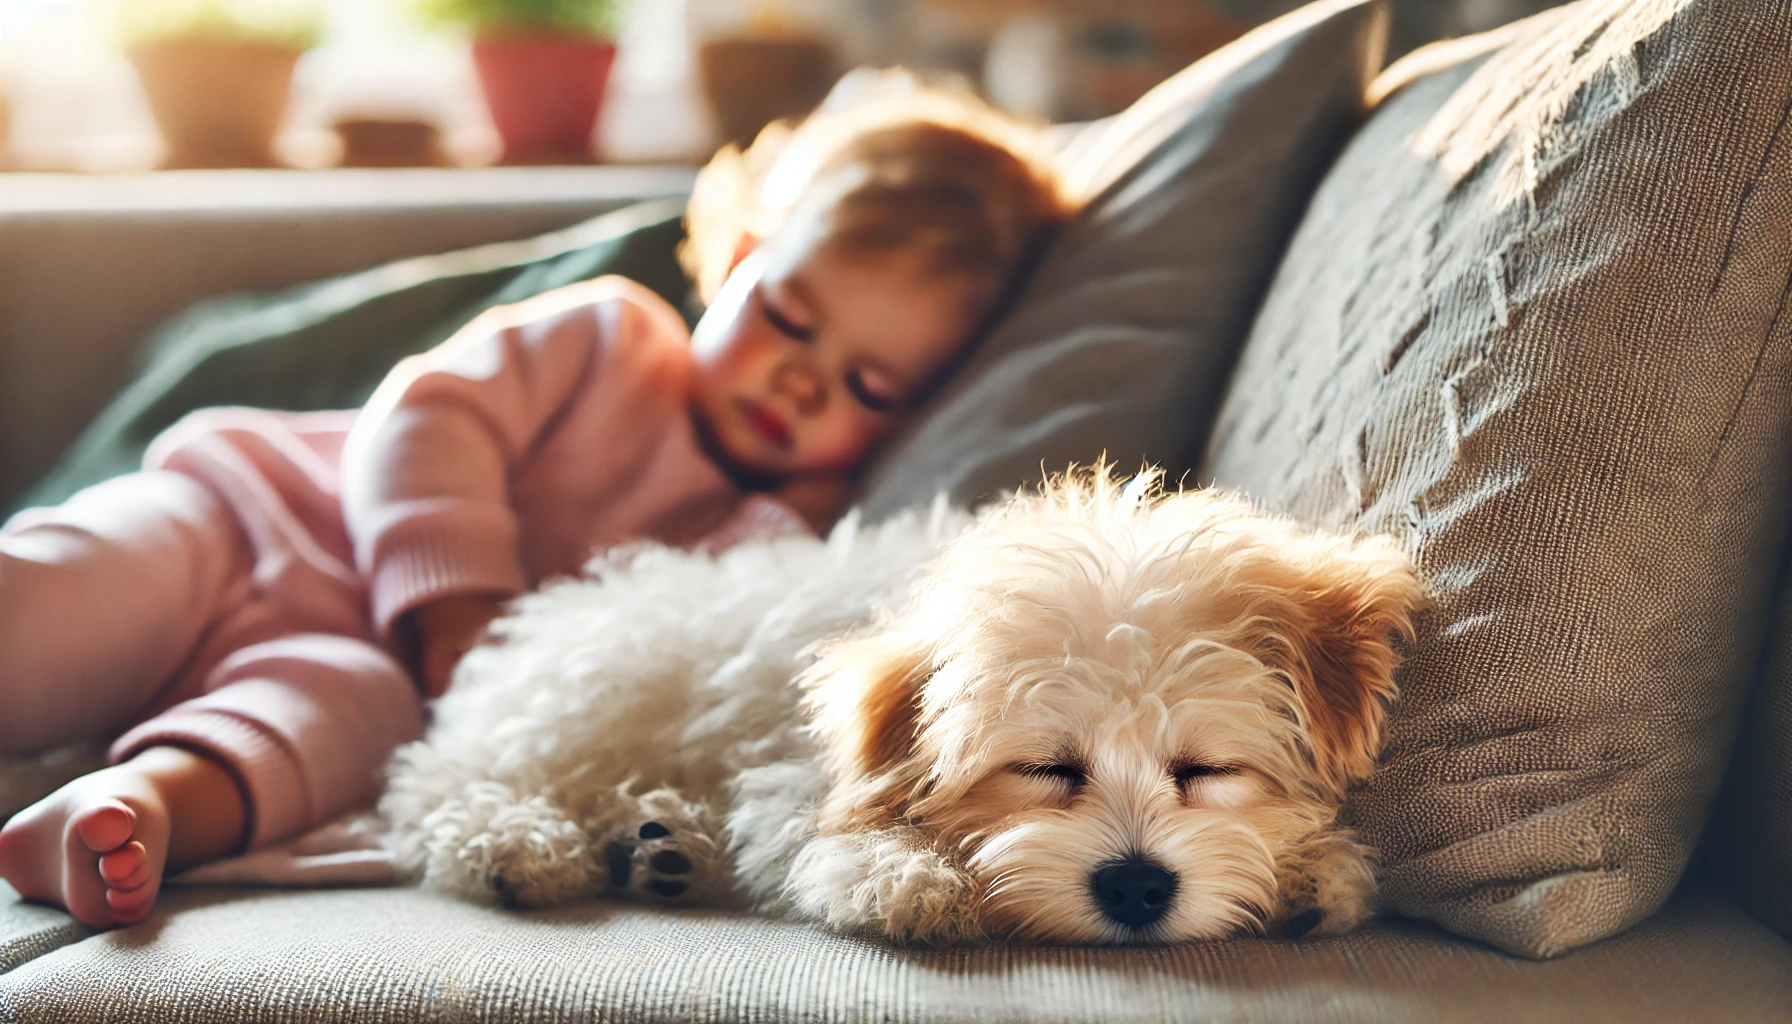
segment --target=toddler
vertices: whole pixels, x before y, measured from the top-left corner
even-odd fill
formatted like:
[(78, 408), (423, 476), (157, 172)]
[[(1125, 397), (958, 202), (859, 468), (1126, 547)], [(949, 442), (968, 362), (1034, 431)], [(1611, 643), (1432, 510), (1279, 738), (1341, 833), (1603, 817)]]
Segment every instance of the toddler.
[(989, 316), (1069, 207), (1033, 135), (966, 97), (884, 88), (881, 95), (821, 111), (797, 128), (770, 128), (747, 152), (725, 151), (697, 179), (682, 256), (709, 308), (693, 333), (670, 306), (643, 287), (615, 276), (575, 285), (481, 316), (437, 349), (399, 364), (361, 411), (301, 414), (219, 408), (193, 414), (158, 438), (139, 472), (91, 487), (58, 508), (25, 510), (0, 529), (0, 757), (25, 757), (77, 742), (110, 740), (109, 767), (76, 780), (13, 818), (0, 832), (0, 874), (25, 897), (58, 904), (94, 928), (133, 924), (150, 914), (164, 874), (289, 837), (374, 799), (388, 755), (421, 732), (423, 701), (445, 691), (456, 662), (510, 598), (552, 577), (576, 573), (595, 552), (634, 539), (717, 546), (801, 522), (825, 530), (855, 469), (928, 390)]

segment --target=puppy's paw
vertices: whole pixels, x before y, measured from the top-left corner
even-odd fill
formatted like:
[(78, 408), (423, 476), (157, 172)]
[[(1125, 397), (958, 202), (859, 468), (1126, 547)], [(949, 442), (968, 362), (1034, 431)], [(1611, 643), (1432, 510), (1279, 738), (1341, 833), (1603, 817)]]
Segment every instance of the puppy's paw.
[(946, 858), (931, 848), (929, 837), (917, 830), (903, 828), (817, 837), (806, 843), (796, 858), (786, 885), (786, 896), (795, 912), (843, 933), (880, 935), (898, 941), (948, 945), (984, 937), (978, 917), (979, 894), (976, 885)]
[(658, 789), (636, 798), (623, 826), (608, 836), (603, 848), (610, 890), (618, 895), (656, 902), (713, 902), (724, 894), (727, 884), (725, 852), (716, 838), (714, 815), (706, 805), (686, 801), (674, 790)]
[(1327, 831), (1308, 839), (1283, 866), (1280, 882), (1281, 911), (1267, 924), (1270, 935), (1291, 939), (1345, 934), (1376, 913), (1375, 880), (1368, 850), (1355, 841), (1349, 831)]
[(394, 843), (395, 858), (408, 875), (418, 879), (425, 887), (485, 903), (494, 899), (511, 907), (543, 907), (589, 898), (599, 884), (586, 833), (559, 806), (543, 794), (524, 796), (500, 784), (483, 781), (469, 784), (422, 815), (417, 825)]
[(588, 846), (583, 831), (540, 797), (530, 799), (492, 820), (492, 831), (475, 839), (463, 853), (483, 863), (486, 878), (502, 905), (515, 908), (539, 908), (574, 902), (591, 896), (593, 880)]
[(620, 893), (655, 897), (668, 901), (675, 900), (690, 891), (691, 878), (695, 865), (681, 849), (677, 837), (664, 825), (656, 821), (649, 821), (639, 825), (632, 837), (614, 839), (607, 845), (606, 858), (611, 888)]

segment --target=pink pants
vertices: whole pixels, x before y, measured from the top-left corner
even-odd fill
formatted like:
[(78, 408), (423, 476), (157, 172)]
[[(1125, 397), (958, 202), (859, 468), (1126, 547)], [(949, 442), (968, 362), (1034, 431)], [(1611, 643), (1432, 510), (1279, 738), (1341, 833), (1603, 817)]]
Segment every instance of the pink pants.
[[(151, 745), (177, 745), (210, 755), (232, 770), (248, 799), (250, 847), (277, 841), (370, 801), (378, 794), (381, 769), (394, 747), (420, 734), (420, 694), (408, 674), (370, 632), (364, 592), (331, 512), (333, 479), (304, 482), (286, 495), (229, 496), (207, 481), (218, 475), (162, 469), (128, 475), (88, 489), (58, 508), (26, 510), (0, 529), (0, 756), (30, 755), (77, 742), (111, 741), (110, 758), (118, 762)], [(231, 444), (205, 444), (181, 459), (231, 458)], [(333, 474), (332, 458), (315, 464)]]

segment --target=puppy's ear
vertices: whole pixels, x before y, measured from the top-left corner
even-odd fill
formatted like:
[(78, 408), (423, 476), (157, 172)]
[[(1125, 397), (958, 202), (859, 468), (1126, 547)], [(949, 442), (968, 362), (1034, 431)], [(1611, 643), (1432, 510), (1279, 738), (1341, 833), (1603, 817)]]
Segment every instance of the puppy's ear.
[(1297, 602), (1306, 612), (1279, 637), (1287, 663), (1283, 666), (1302, 705), (1319, 775), (1339, 799), (1353, 782), (1368, 776), (1380, 750), (1387, 703), (1398, 692), (1393, 676), (1398, 660), (1393, 639), (1411, 637), (1411, 611), (1422, 598), (1423, 586), (1407, 558), (1386, 540), (1359, 541), (1336, 556), (1303, 566)]
[(907, 785), (899, 769), (912, 753), (919, 721), (921, 690), (933, 669), (926, 651), (896, 635), (880, 634), (839, 641), (824, 648), (818, 661), (805, 672), (799, 683), (808, 691), (804, 703), (813, 732), (821, 743), (832, 781), (823, 816), (833, 818), (842, 814), (864, 824), (872, 818), (900, 818)]

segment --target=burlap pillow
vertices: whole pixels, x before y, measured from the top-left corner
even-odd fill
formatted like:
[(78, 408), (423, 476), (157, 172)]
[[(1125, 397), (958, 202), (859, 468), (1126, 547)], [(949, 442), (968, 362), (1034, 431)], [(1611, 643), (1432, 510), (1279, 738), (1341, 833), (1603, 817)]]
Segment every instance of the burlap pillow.
[[(1788, 507), (1788, 452), (1792, 450), (1792, 128), (1792, 15), (1785, 0), (1589, 0), (1514, 26), (1493, 55), (1419, 78), (1383, 103), (1324, 183), (1278, 274), (1223, 407), (1201, 475), (1311, 521), (1397, 533), (1434, 583), (1435, 602), (1409, 655), (1383, 766), (1346, 812), (1384, 858), (1383, 889), (1393, 907), (1526, 956), (1546, 957), (1620, 931), (1653, 911), (1671, 891), (1699, 834), (1758, 655)], [(1422, 52), (1393, 82), (1440, 58)]]
[(1069, 177), (1091, 201), (1051, 248), (1018, 302), (903, 436), (894, 441), (866, 474), (861, 503), (874, 518), (926, 501), (941, 489), (965, 504), (1042, 480), (1042, 466), (1054, 471), (1107, 454), (1125, 467), (1152, 460), (1177, 473), (1197, 454), (1234, 358), (1277, 260), (1317, 182), (1363, 115), (1365, 88), (1381, 64), (1388, 26), (1385, 0), (1320, 0), (1272, 23), (1187, 69), (1077, 143), (1066, 157)]

